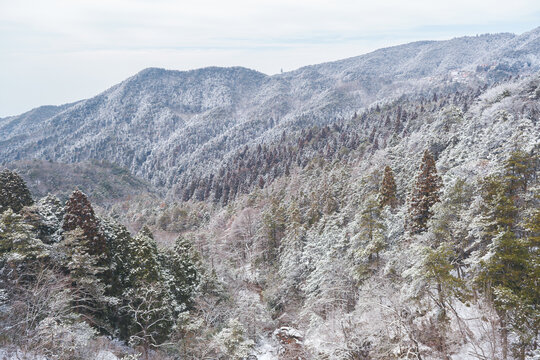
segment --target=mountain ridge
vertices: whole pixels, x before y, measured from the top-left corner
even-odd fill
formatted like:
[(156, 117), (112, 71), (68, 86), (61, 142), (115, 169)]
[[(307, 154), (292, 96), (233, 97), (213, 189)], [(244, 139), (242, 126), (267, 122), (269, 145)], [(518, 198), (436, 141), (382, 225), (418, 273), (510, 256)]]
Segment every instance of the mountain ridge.
[(219, 68), (213, 67), (184, 71), (147, 68), (94, 97), (58, 107), (39, 108), (18, 116), (0, 119), (0, 147), (5, 149), (0, 156), (0, 164), (17, 160), (34, 158), (64, 162), (76, 162), (93, 159), (108, 161), (129, 169), (135, 175), (150, 181), (153, 185), (169, 187), (182, 182), (192, 172), (211, 175), (217, 167), (247, 144), (270, 143), (280, 138), (283, 132), (293, 133), (312, 126), (325, 125), (346, 118), (374, 104), (397, 98), (404, 94), (429, 94), (491, 85), (510, 77), (534, 73), (540, 69), (540, 32), (538, 28), (522, 35), (500, 34), (463, 37), (442, 41), (423, 41), (386, 48), (348, 59), (303, 67), (293, 71), (270, 76), (244, 67)]
[[(126, 81), (139, 75), (154, 72), (176, 72), (185, 73), (194, 72), (207, 69), (223, 69), (240, 68), (259, 73), (269, 77), (280, 76), (284, 74), (294, 73), (306, 68), (321, 66), (329, 64), (334, 64), (356, 59), (372, 54), (388, 49), (399, 48), (405, 46), (419, 44), (425, 44), (447, 42), (459, 39), (466, 39), (491, 36), (512, 36), (510, 40), (528, 35), (540, 34), (540, 26), (538, 27), (523, 33), (519, 34), (509, 32), (493, 33), (487, 33), (476, 35), (456, 37), (445, 40), (420, 40), (402, 44), (395, 45), (374, 50), (367, 53), (346, 58), (337, 60), (323, 62), (317, 64), (305, 65), (293, 70), (278, 74), (269, 75), (259, 71), (241, 66), (222, 67), (220, 66), (210, 66), (199, 68), (184, 70), (162, 68), (160, 67), (150, 67), (144, 68), (125, 80), (106, 89), (99, 93), (98, 95), (109, 90), (125, 81)], [(0, 117), (0, 121), (6, 119), (21, 116), (44, 107), (62, 107), (75, 104), (86, 99), (82, 99), (74, 102), (56, 105), (41, 105), (24, 112), (18, 115), (13, 115), (2, 117)]]

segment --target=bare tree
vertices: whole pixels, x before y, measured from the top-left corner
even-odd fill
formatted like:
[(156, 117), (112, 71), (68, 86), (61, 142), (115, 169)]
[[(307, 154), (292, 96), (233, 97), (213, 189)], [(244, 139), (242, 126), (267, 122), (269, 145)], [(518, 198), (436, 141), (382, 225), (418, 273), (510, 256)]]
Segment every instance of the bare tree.
[(149, 356), (149, 352), (151, 348), (157, 348), (166, 344), (164, 342), (172, 324), (172, 314), (166, 297), (162, 288), (156, 284), (141, 284), (141, 286), (127, 292), (126, 297), (128, 301), (122, 309), (128, 313), (134, 322), (134, 331), (129, 340), (130, 344), (142, 346), (144, 359), (148, 360)]
[(77, 341), (81, 339), (89, 339), (95, 335), (94, 330), (77, 318), (73, 300), (73, 292), (70, 279), (55, 269), (47, 268), (44, 264), (39, 264), (19, 275), (13, 269), (3, 276), (2, 281), (6, 286), (3, 295), (0, 313), (0, 338), (8, 339), (7, 347), (13, 347), (17, 353), (52, 355), (58, 359), (72, 359), (75, 353), (84, 352), (85, 341)]

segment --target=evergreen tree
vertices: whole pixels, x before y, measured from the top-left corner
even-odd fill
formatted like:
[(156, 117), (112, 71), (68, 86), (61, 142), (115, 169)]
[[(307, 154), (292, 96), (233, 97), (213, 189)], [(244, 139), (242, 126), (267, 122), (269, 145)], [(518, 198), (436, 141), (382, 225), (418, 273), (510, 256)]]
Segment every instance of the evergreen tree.
[(168, 283), (166, 273), (162, 267), (156, 243), (152, 234), (148, 227), (144, 226), (135, 237), (132, 237), (124, 226), (110, 222), (104, 222), (104, 228), (111, 251), (112, 287), (111, 294), (120, 299), (119, 307), (114, 307), (110, 317), (115, 326), (119, 331), (119, 336), (123, 339), (129, 340), (135, 345), (142, 345), (145, 352), (166, 338), (172, 323), (172, 311), (178, 306), (169, 289), (172, 284)]
[[(512, 344), (518, 359), (525, 359), (525, 350), (533, 348), (538, 335), (540, 324), (540, 294), (538, 288), (538, 277), (540, 273), (538, 262), (538, 209), (532, 211), (525, 222), (521, 222), (526, 203), (521, 200), (528, 188), (528, 183), (532, 176), (531, 170), (533, 166), (531, 159), (523, 152), (513, 152), (504, 164), (504, 172), (502, 177), (489, 176), (482, 184), (482, 196), (484, 201), (485, 227), (484, 232), (486, 241), (490, 241), (486, 253), (481, 263), (481, 270), (476, 279), (483, 287), (489, 297), (493, 298), (495, 307), (499, 316), (503, 342), (503, 357), (505, 358), (508, 351), (509, 330), (513, 331), (519, 341)], [(538, 204), (533, 198), (532, 204)]]
[(283, 238), (286, 227), (286, 211), (281, 204), (280, 200), (276, 197), (272, 198), (268, 207), (263, 213), (262, 223), (263, 221), (263, 230), (267, 240), (267, 250), (265, 254), (270, 261), (275, 260), (278, 254), (281, 239)]
[(530, 182), (531, 178), (534, 173), (532, 164), (533, 158), (525, 152), (520, 150), (516, 150), (511, 153), (509, 157), (505, 162), (504, 168), (505, 168), (504, 180), (506, 184), (508, 193), (512, 195), (519, 191), (526, 191), (528, 183)]
[(47, 243), (58, 243), (61, 239), (62, 227), (62, 223), (64, 215), (64, 207), (58, 198), (50, 194), (39, 200), (37, 204), (37, 210), (41, 219), (41, 232), (43, 236), (43, 241)]
[(104, 235), (107, 241), (107, 245), (110, 252), (110, 268), (112, 273), (111, 282), (111, 288), (113, 296), (119, 296), (125, 289), (134, 285), (130, 275), (133, 268), (133, 259), (132, 252), (134, 244), (134, 241), (126, 227), (111, 220), (107, 220), (103, 222), (103, 227)]
[(161, 261), (166, 285), (169, 291), (176, 302), (175, 307), (180, 311), (191, 305), (192, 296), (199, 281), (199, 273), (198, 269), (199, 263), (199, 258), (192, 246), (190, 241), (181, 236), (176, 239), (174, 248), (166, 250), (161, 254)]
[(100, 257), (94, 255), (89, 252), (88, 239), (82, 229), (78, 228), (64, 233), (64, 239), (60, 245), (66, 258), (64, 265), (68, 272), (70, 280), (72, 281), (74, 308), (86, 319), (93, 325), (99, 328), (106, 329), (107, 327), (104, 320), (106, 315), (105, 311), (108, 299), (105, 296), (106, 288), (106, 284), (102, 281), (101, 276), (107, 269), (99, 265)]
[(415, 184), (410, 198), (409, 213), (409, 226), (412, 234), (418, 234), (424, 232), (427, 228), (427, 222), (433, 216), (431, 209), (434, 204), (439, 201), (439, 192), (442, 185), (442, 181), (436, 170), (435, 160), (429, 150), (425, 150), (419, 172), (416, 178)]
[[(381, 216), (381, 210), (375, 196), (371, 195), (365, 202), (360, 215), (360, 234), (362, 241), (362, 246), (359, 250), (360, 259), (365, 259), (369, 263), (374, 255), (378, 260), (379, 256), (379, 253), (386, 248), (386, 244), (383, 233), (384, 225)], [(359, 271), (362, 272), (366, 270), (361, 266)]]
[(83, 232), (86, 239), (85, 243), (89, 254), (101, 257), (100, 263), (104, 264), (107, 259), (108, 251), (106, 239), (100, 228), (99, 220), (96, 217), (93, 209), (85, 194), (78, 190), (75, 190), (66, 203), (65, 208), (65, 212), (63, 226), (64, 231), (71, 231), (80, 228)]
[(45, 258), (50, 254), (44, 244), (37, 238), (35, 228), (25, 222), (22, 215), (15, 213), (9, 209), (0, 215), (0, 263), (5, 261), (15, 266), (24, 265), (30, 265), (37, 260)]
[(423, 276), (428, 283), (434, 284), (438, 295), (434, 298), (441, 312), (440, 317), (441, 320), (446, 319), (446, 308), (452, 296), (458, 297), (463, 299), (464, 291), (464, 281), (453, 274), (454, 266), (453, 262), (456, 257), (455, 253), (449, 244), (443, 243), (436, 248), (426, 247), (424, 251), (422, 262)]
[(379, 203), (381, 208), (386, 207), (384, 206), (389, 206), (393, 208), (397, 205), (396, 190), (396, 185), (392, 169), (387, 165), (384, 170), (384, 173), (380, 189), (380, 194)]
[(142, 282), (152, 283), (161, 280), (161, 270), (158, 251), (153, 235), (147, 226), (144, 226), (133, 239), (133, 242), (130, 247), (130, 274), (129, 276), (131, 285)]
[(484, 232), (488, 239), (491, 239), (503, 230), (509, 231), (513, 229), (517, 219), (518, 210), (511, 196), (509, 196), (508, 189), (506, 185), (498, 176), (492, 175), (483, 180), (482, 185), (482, 197), (484, 201), (484, 206), (483, 211), (485, 215), (486, 221)]
[[(464, 179), (457, 179), (452, 186), (448, 188), (440, 202), (433, 206), (434, 215), (430, 224), (430, 230), (434, 236), (430, 237), (433, 241), (430, 245), (434, 248), (440, 244), (445, 242), (454, 247), (459, 260), (463, 260), (464, 251), (467, 247), (470, 240), (468, 236), (468, 226), (471, 219), (465, 214), (470, 207), (470, 201), (473, 189)], [(459, 271), (459, 265), (457, 269)]]
[(25, 182), (18, 174), (7, 169), (4, 169), (0, 174), (0, 213), (1, 213), (10, 208), (15, 212), (19, 212), (24, 206), (28, 206), (33, 204), (33, 200)]
[(107, 240), (108, 247), (110, 250), (110, 266), (111, 276), (108, 283), (109, 287), (105, 290), (107, 295), (121, 300), (109, 305), (108, 320), (118, 332), (118, 336), (122, 339), (129, 339), (130, 331), (130, 327), (132, 323), (132, 319), (129, 314), (120, 309), (125, 305), (122, 301), (124, 296), (128, 290), (133, 288), (137, 285), (131, 275), (134, 259), (132, 256), (132, 252), (134, 241), (126, 227), (111, 220), (107, 220), (103, 222), (104, 234)]
[[(529, 272), (525, 285), (527, 289), (527, 296), (530, 300), (535, 302), (537, 309), (540, 304), (540, 209), (536, 209), (526, 225), (527, 231), (526, 246), (528, 247), (530, 260), (528, 264)], [(540, 325), (540, 317), (538, 317), (537, 330)]]

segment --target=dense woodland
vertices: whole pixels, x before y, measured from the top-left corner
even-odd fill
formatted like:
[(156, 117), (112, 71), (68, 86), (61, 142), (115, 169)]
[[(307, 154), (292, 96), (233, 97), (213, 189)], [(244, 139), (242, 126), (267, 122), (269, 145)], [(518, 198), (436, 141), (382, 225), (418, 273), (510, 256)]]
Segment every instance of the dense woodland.
[[(259, 113), (251, 133), (236, 123), (227, 137), (208, 145), (209, 155), (188, 140), (191, 148), (178, 140), (157, 146), (162, 153), (110, 150), (109, 143), (77, 143), (78, 149), (54, 142), (54, 136), (34, 144), (42, 159), (10, 162), (0, 171), (0, 356), (27, 359), (223, 359), (339, 359), (346, 360), (389, 359), (466, 359), (521, 360), (540, 359), (540, 253), (540, 76), (517, 73), (513, 66), (486, 67), (475, 69), (484, 78), (458, 84), (445, 78), (438, 86), (428, 85), (354, 109), (347, 108), (331, 117), (321, 110), (318, 117), (308, 111), (288, 124), (268, 113)], [(164, 126), (147, 129), (153, 141), (174, 124), (164, 120)], [(227, 123), (218, 124), (219, 112), (208, 125), (208, 132), (220, 133)], [(81, 150), (90, 145), (96, 160), (80, 162)], [(241, 142), (263, 129), (272, 129), (271, 135)], [(181, 156), (192, 151), (202, 162), (191, 164)], [(129, 156), (117, 165), (106, 162), (125, 151)], [(128, 82), (115, 91), (127, 91), (138, 83)], [(158, 69), (136, 75), (146, 81)], [(0, 121), (13, 127), (27, 120)], [(243, 69), (226, 70), (251, 78)], [(22, 159), (13, 144), (8, 153)], [(85, 108), (73, 105), (82, 119)], [(106, 102), (101, 94), (94, 102)], [(256, 82), (268, 81), (257, 74)], [(115, 118), (103, 119), (102, 127)]]

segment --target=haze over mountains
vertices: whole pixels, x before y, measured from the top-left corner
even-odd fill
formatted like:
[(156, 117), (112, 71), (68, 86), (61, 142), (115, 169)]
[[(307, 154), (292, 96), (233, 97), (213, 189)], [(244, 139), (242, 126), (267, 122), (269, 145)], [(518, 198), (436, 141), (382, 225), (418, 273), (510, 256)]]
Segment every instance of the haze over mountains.
[(540, 69), (540, 27), (522, 35), (500, 34), (458, 38), (446, 41), (423, 41), (383, 49), (364, 55), (339, 61), (303, 67), (291, 72), (270, 76), (244, 68), (207, 68), (189, 71), (177, 71), (149, 68), (92, 98), (60, 106), (44, 106), (20, 115), (0, 119), (0, 163), (36, 158), (64, 162), (77, 162), (90, 159), (105, 160), (126, 167), (134, 174), (150, 181), (155, 185), (168, 187), (180, 182), (193, 171), (211, 174), (219, 164), (247, 144), (273, 142), (285, 130), (289, 133), (315, 125), (323, 125), (347, 118), (376, 102), (387, 101), (405, 94), (430, 94), (489, 85), (506, 78), (534, 73)]

